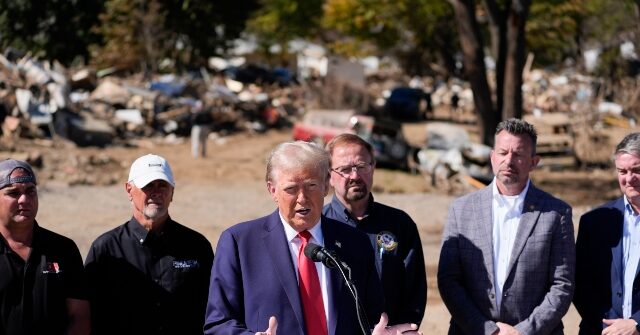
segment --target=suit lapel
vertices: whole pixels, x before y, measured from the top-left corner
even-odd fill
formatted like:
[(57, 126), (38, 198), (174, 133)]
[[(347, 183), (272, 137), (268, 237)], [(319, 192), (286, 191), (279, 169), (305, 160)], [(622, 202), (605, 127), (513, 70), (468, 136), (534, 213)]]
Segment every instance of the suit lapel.
[(264, 225), (264, 230), (262, 238), (264, 244), (263, 248), (270, 256), (275, 269), (275, 272), (285, 292), (300, 327), (300, 334), (304, 333), (304, 319), (295, 270), (291, 260), (291, 254), (282, 223), (277, 210), (270, 215)]
[[(328, 289), (330, 293), (328, 295), (330, 300), (328, 304), (329, 312), (328, 334), (335, 334), (338, 322), (339, 312), (339, 305), (340, 297), (344, 294), (344, 282), (338, 269), (329, 269), (328, 273), (329, 281)], [(339, 239), (335, 231), (323, 216), (321, 220), (324, 243), (325, 248), (336, 251), (339, 255), (343, 253), (341, 249), (344, 242)]]
[(479, 220), (475, 223), (479, 225), (481, 234), (480, 239), (481, 243), (479, 244), (483, 257), (488, 276), (494, 287), (495, 287), (494, 276), (493, 251), (493, 219), (492, 215), (493, 201), (493, 196), (492, 185), (481, 190), (480, 197), (476, 199), (474, 206), (476, 210), (480, 213)]
[(624, 280), (623, 275), (623, 248), (624, 214), (624, 198), (620, 198), (614, 205), (615, 209), (619, 210), (621, 214), (621, 220), (616, 223), (611, 223), (619, 225), (611, 230), (617, 235), (616, 238), (617, 243), (611, 248), (612, 256), (611, 281), (617, 285), (621, 288), (623, 285)]
[(537, 222), (540, 215), (540, 208), (541, 204), (539, 201), (541, 197), (538, 190), (534, 186), (533, 184), (530, 184), (529, 188), (524, 200), (522, 212), (522, 216), (519, 223), (507, 271), (507, 276), (511, 272), (513, 267), (522, 251)]

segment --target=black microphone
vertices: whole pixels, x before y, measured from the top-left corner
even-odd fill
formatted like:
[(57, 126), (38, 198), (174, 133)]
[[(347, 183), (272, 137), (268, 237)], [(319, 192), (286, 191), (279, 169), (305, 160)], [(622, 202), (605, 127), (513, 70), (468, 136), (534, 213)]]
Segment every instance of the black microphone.
[(345, 282), (347, 287), (353, 298), (355, 303), (357, 316), (363, 335), (371, 335), (369, 320), (368, 322), (365, 311), (359, 299), (357, 290), (351, 279), (351, 269), (347, 264), (339, 259), (337, 253), (334, 251), (328, 250), (318, 245), (308, 242), (304, 249), (304, 255), (308, 258), (315, 262), (321, 262), (328, 268), (337, 268)]
[(304, 249), (304, 255), (310, 259), (315, 262), (322, 262), (326, 267), (330, 268), (334, 268), (338, 265), (333, 260), (337, 260), (337, 256), (335, 252), (329, 251), (323, 247), (312, 243), (308, 243)]

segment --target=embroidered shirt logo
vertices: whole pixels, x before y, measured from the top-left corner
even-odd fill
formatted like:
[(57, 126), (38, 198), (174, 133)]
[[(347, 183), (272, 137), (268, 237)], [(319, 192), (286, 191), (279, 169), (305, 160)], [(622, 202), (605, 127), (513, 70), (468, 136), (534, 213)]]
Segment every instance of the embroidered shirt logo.
[(196, 260), (174, 260), (173, 263), (173, 268), (178, 269), (183, 269), (198, 268), (200, 263)]
[(44, 265), (43, 273), (53, 273), (57, 274), (61, 272), (61, 270), (59, 264), (56, 262), (46, 262), (45, 267)]

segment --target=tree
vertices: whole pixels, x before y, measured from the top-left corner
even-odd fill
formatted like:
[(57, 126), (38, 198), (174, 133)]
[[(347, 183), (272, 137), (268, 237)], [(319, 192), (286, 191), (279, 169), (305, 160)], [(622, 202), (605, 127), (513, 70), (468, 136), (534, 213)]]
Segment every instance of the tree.
[(491, 90), (487, 80), (486, 69), (484, 62), (485, 55), (483, 38), (476, 14), (478, 11), (474, 0), (448, 0), (453, 6), (457, 17), (459, 37), (464, 58), (465, 73), (474, 93), (474, 103), (480, 120), (479, 124), (482, 140), (485, 144), (492, 145), (494, 132), (499, 121), (512, 117), (521, 118), (522, 114), (522, 72), (525, 61), (525, 25), (529, 12), (531, 0), (509, 0), (498, 2), (494, 0), (483, 0), (484, 7), (491, 37), (491, 49), (496, 56), (496, 76), (495, 105), (492, 97)]
[(102, 1), (92, 0), (55, 0), (40, 2), (25, 0), (0, 0), (0, 48), (12, 47), (30, 52), (38, 57), (58, 60), (64, 64), (69, 64), (79, 57), (87, 59), (89, 55), (88, 45), (96, 41), (97, 36), (91, 32), (90, 27), (96, 22), (98, 15), (102, 9)]
[(581, 50), (583, 37), (581, 33), (581, 26), (588, 14), (588, 10), (585, 5), (583, 0), (546, 0), (532, 2), (530, 16), (527, 23), (526, 36), (528, 49), (535, 55), (535, 64), (543, 66), (552, 66), (563, 63), (567, 59), (578, 60), (581, 56)]
[(197, 0), (134, 0), (130, 1), (116, 0), (108, 0), (105, 5), (105, 11), (100, 17), (100, 22), (95, 29), (103, 38), (102, 42), (94, 45), (92, 54), (96, 57), (96, 63), (102, 66), (115, 66), (122, 69), (136, 70), (141, 69), (153, 71), (157, 70), (157, 63), (164, 58), (174, 60), (176, 70), (180, 70), (205, 65), (209, 57), (222, 54), (231, 45), (231, 41), (239, 36), (244, 29), (247, 18), (256, 5), (256, 0), (223, 0), (219, 1)]
[(232, 44), (233, 40), (239, 37), (241, 33), (245, 29), (248, 18), (258, 6), (257, 0), (159, 0), (166, 10), (165, 29), (168, 33), (168, 43), (172, 48), (169, 54), (172, 58), (178, 60), (179, 67), (200, 66), (204, 65), (209, 57), (223, 54)]
[(332, 31), (332, 39), (328, 41), (332, 50), (337, 53), (352, 56), (370, 55), (371, 53), (391, 55), (399, 59), (407, 73), (421, 75), (428, 72), (428, 64), (435, 62), (440, 63), (449, 74), (454, 72), (453, 47), (456, 37), (453, 33), (453, 13), (450, 6), (443, 2), (428, 0), (399, 0), (395, 1), (383, 0), (327, 0), (324, 6), (323, 27)]
[[(100, 25), (96, 26), (95, 30), (103, 39), (103, 43), (91, 46), (93, 62), (99, 67), (113, 66), (120, 70), (138, 70), (144, 67), (143, 63), (145, 59), (148, 59), (146, 45), (152, 45), (153, 42), (145, 39), (148, 35), (143, 33), (143, 17), (147, 17), (144, 0), (111, 0), (106, 2), (105, 7), (105, 12), (100, 15)], [(156, 8), (155, 1), (151, 8)]]
[(281, 54), (287, 53), (287, 46), (288, 42), (297, 38), (307, 38), (314, 39), (322, 34), (319, 29), (322, 16), (322, 10), (323, 0), (275, 0), (265, 1), (263, 0), (260, 7), (251, 17), (247, 24), (248, 32), (256, 36), (262, 51), (265, 55), (269, 55), (269, 48), (273, 45), (277, 45), (281, 46)]

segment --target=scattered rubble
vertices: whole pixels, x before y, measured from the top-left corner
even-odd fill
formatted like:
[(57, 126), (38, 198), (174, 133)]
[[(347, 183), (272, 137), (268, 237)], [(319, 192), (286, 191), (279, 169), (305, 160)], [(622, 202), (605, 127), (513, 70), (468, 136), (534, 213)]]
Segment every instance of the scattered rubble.
[[(230, 133), (241, 131), (260, 133), (272, 128), (288, 128), (295, 124), (292, 137), (301, 139), (300, 126), (328, 119), (325, 109), (348, 110), (349, 115), (324, 136), (315, 124), (308, 139), (325, 143), (336, 131), (361, 133), (374, 143), (379, 154), (378, 161), (397, 167), (422, 173), (433, 186), (449, 190), (480, 185), (492, 179), (488, 155), (490, 149), (476, 142), (467, 130), (476, 123), (472, 94), (469, 84), (457, 79), (443, 81), (436, 78), (407, 78), (397, 73), (380, 71), (366, 74), (362, 67), (346, 62), (331, 61), (326, 76), (310, 75), (301, 80), (290, 69), (278, 68), (272, 71), (264, 67), (219, 60), (213, 73), (205, 69), (180, 76), (165, 75), (146, 78), (139, 74), (123, 78), (114, 75), (114, 69), (95, 70), (88, 68), (66, 69), (57, 63), (42, 62), (28, 54), (19, 56), (0, 56), (0, 94), (1, 154), (21, 155), (34, 164), (61, 164), (47, 177), (73, 184), (93, 183), (106, 184), (119, 179), (104, 172), (97, 178), (89, 173), (76, 174), (75, 180), (61, 174), (78, 171), (121, 169), (121, 163), (102, 156), (85, 159), (62, 158), (58, 161), (49, 161), (36, 152), (25, 154), (16, 149), (23, 140), (41, 143), (43, 147), (90, 146), (102, 147), (110, 145), (145, 146), (152, 138), (178, 142), (188, 135), (196, 115), (209, 112), (212, 132), (209, 139), (219, 139)], [(606, 166), (610, 164), (612, 146), (627, 133), (637, 129), (637, 118), (640, 113), (640, 85), (634, 80), (627, 81), (619, 91), (602, 80), (573, 72), (557, 73), (537, 69), (526, 72), (523, 86), (525, 119), (535, 125), (539, 131), (538, 153), (543, 156), (541, 166), (554, 169), (582, 166)], [(408, 141), (401, 130), (400, 122), (424, 122), (423, 139), (417, 143)]]

